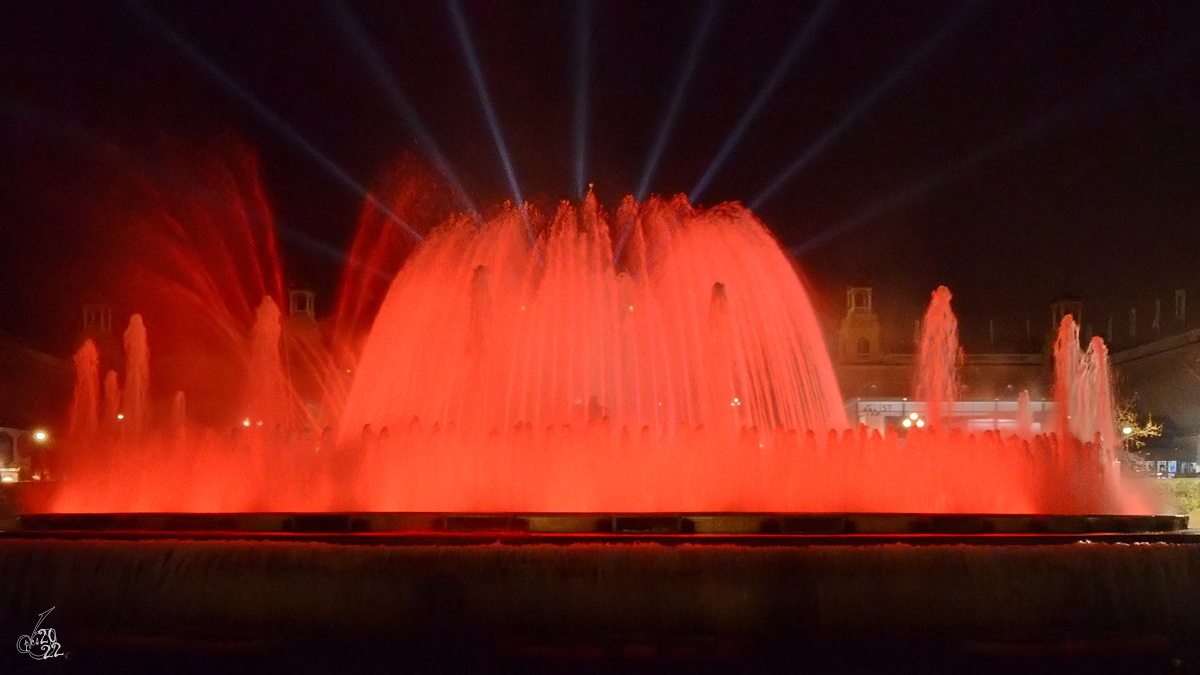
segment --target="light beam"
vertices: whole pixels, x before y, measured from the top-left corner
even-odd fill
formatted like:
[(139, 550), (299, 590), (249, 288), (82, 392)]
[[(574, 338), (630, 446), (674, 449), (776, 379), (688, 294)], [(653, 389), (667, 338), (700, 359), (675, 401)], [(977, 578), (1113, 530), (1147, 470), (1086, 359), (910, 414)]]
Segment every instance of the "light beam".
[(289, 227), (281, 227), (280, 231), (285, 239), (322, 257), (335, 262), (339, 265), (349, 265), (356, 268), (365, 270), (372, 276), (381, 281), (390, 282), (395, 278), (395, 272), (389, 274), (377, 267), (353, 258), (341, 249)]
[(636, 197), (639, 202), (643, 201), (647, 194), (658, 163), (668, 141), (683, 100), (698, 61), (700, 52), (708, 35), (718, 7), (718, 0), (709, 0), (701, 14), (697, 22), (688, 51), (681, 65), (680, 73), (667, 108), (660, 123), (659, 131), (644, 168)]
[(575, 24), (575, 139), (575, 185), (577, 197), (581, 200), (585, 198), (587, 153), (588, 95), (590, 72), (591, 0), (577, 0)]
[(984, 0), (970, 0), (955, 15), (932, 36), (923, 43), (897, 68), (890, 73), (880, 84), (856, 101), (838, 123), (826, 131), (790, 164), (757, 196), (750, 202), (750, 209), (756, 210), (769, 199), (787, 182), (813, 162), (824, 150), (841, 136), (844, 132), (881, 101), (931, 53), (966, 23)]
[(516, 175), (486, 84), (482, 68), (477, 56), (474, 44), (460, 6), (458, 0), (446, 0), (452, 18), (463, 55), (471, 75), (484, 112), (489, 129), (502, 162), (507, 179), (518, 209), (522, 216), (531, 245), (535, 244), (536, 240)]
[(757, 94), (734, 127), (715, 157), (697, 183), (689, 193), (689, 197), (692, 202), (697, 202), (709, 185), (722, 165), (735, 148), (751, 123), (774, 92), (799, 56), (808, 45), (837, 0), (822, 0), (803, 25), (772, 72), (764, 82)]
[(1068, 116), (1069, 109), (1065, 106), (1029, 122), (996, 142), (947, 167), (931, 172), (881, 200), (862, 209), (845, 221), (826, 229), (791, 249), (792, 254), (799, 256), (821, 246), (841, 235), (903, 204), (913, 200), (957, 178), (967, 171), (1014, 146), (1024, 143), (1041, 134), (1055, 123)]
[(969, 155), (957, 163), (929, 173), (883, 199), (860, 210), (848, 219), (826, 229), (791, 249), (791, 253), (797, 256), (819, 247), (841, 235), (903, 204), (913, 200), (952, 181), (973, 168), (1012, 147), (1029, 142), (1077, 115), (1094, 114), (1095, 108), (1120, 96), (1129, 85), (1148, 76), (1158, 68), (1189, 56), (1195, 45), (1192, 41), (1184, 41), (1159, 53), (1136, 69), (1120, 77), (1101, 82), (1086, 95), (1072, 102), (1064, 103), (1048, 113), (1032, 119), (994, 143)]
[(463, 185), (433, 139), (432, 134), (399, 85), (393, 72), (383, 60), (367, 32), (342, 0), (331, 0), (328, 4), (335, 19), (345, 34), (355, 54), (371, 72), (383, 89), (392, 108), (405, 122), (423, 151), (432, 161), (470, 213), (477, 216), (478, 211)]
[(347, 172), (320, 151), (276, 113), (210, 60), (198, 49), (141, 3), (134, 0), (126, 0), (134, 14), (180, 51), (187, 59), (231, 94), (248, 106), (275, 131), (324, 169), (329, 174), (362, 198), (374, 203), (377, 208), (403, 227), (409, 234), (419, 241), (424, 239), (421, 235), (384, 205), (376, 200), (364, 187)]

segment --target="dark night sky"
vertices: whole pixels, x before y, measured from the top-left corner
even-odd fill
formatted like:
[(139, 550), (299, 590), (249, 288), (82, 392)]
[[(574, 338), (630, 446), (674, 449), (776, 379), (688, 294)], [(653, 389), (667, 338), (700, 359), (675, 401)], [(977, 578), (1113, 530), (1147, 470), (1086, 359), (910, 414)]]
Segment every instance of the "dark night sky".
[[(846, 283), (871, 281), (900, 342), (936, 284), (951, 286), (968, 342), (993, 317), (1013, 327), (1029, 316), (1044, 324), (1050, 299), (1068, 293), (1084, 297), (1099, 328), (1104, 316), (1187, 287), (1200, 304), (1196, 259), (1200, 246), (1200, 4), (1187, 2), (1026, 2), (992, 0), (977, 7), (798, 173), (756, 211), (787, 247), (800, 246), (866, 212), (874, 214), (796, 253), (822, 312), (837, 317)], [(179, 141), (199, 145), (235, 137), (259, 151), (266, 190), (284, 235), (288, 276), (330, 294), (339, 271), (335, 259), (295, 243), (306, 239), (345, 249), (362, 199), (180, 51), (144, 16), (155, 16), (367, 187), (401, 151), (419, 148), (376, 77), (357, 56), (326, 0), (204, 0), (142, 3), (9, 0), (0, 5), (0, 334), (60, 353), (77, 315), (79, 298), (105, 269), (87, 208), (110, 184), (98, 156)], [(753, 202), (760, 192), (967, 6), (962, 2), (841, 1), (834, 6), (700, 200)], [(557, 200), (574, 194), (575, 2), (464, 2), (464, 9), (525, 196)], [(594, 0), (591, 13), (587, 177), (606, 206), (635, 190), (705, 3)], [(477, 204), (497, 203), (510, 194), (445, 3), (380, 0), (348, 4)], [(653, 193), (690, 191), (813, 10), (817, 2), (721, 2), (652, 185)]]

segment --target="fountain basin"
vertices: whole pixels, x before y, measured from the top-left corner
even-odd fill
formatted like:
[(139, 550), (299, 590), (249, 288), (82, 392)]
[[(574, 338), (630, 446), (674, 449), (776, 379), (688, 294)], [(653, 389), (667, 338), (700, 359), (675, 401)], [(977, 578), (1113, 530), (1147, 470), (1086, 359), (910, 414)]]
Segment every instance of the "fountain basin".
[[(436, 542), (404, 543), (367, 534), (323, 535), (329, 540), (238, 540), (213, 532), (207, 541), (176, 533), (173, 538), (148, 539), (94, 532), (58, 533), (26, 531), (6, 534), (0, 542), (0, 628), (22, 635), (31, 619), (53, 605), (57, 635), (69, 651), (73, 640), (91, 640), (93, 653), (110, 654), (115, 645), (191, 641), (211, 659), (217, 644), (276, 645), (280, 656), (298, 648), (336, 658), (341, 667), (356, 653), (402, 662), (415, 649), (433, 650), (435, 660), (455, 650), (489, 661), (514, 648), (536, 661), (566, 648), (568, 661), (667, 649), (681, 644), (742, 651), (737, 660), (777, 657), (793, 665), (833, 653), (908, 658), (915, 653), (980, 655), (970, 649), (1016, 650), (1028, 660), (1057, 647), (1092, 650), (1109, 659), (1113, 650), (1151, 649), (1157, 659), (1200, 639), (1200, 542), (1194, 534), (1124, 535), (1123, 543), (1104, 535), (1042, 536), (1038, 545), (999, 535), (957, 535), (922, 539), (922, 544), (865, 542), (866, 535), (844, 535), (841, 541), (867, 545), (829, 545), (829, 538), (775, 535), (770, 543), (747, 535), (748, 545), (696, 536), (666, 541), (666, 535), (566, 541), (573, 545), (550, 545), (526, 532), (522, 545), (495, 545), (502, 537), (443, 533)], [(709, 662), (720, 655), (701, 650), (697, 658)]]
[(565, 537), (598, 535), (624, 537), (656, 536), (735, 537), (843, 536), (1018, 535), (1101, 535), (1182, 533), (1188, 526), (1187, 515), (1117, 515), (830, 513), (412, 513), (346, 512), (342, 513), (132, 513), (24, 514), (17, 519), (13, 531), (0, 535), (82, 533), (93, 536), (124, 534), (142, 536), (194, 534), (295, 535), (434, 535), (487, 534), (510, 537), (553, 535)]

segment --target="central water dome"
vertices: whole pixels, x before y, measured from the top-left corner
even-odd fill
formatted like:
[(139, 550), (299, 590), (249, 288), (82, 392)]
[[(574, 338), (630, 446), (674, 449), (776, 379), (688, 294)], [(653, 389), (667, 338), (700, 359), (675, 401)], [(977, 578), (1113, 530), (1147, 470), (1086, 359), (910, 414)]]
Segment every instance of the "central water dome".
[[(782, 431), (846, 429), (847, 423), (829, 357), (808, 297), (792, 265), (762, 222), (736, 203), (698, 211), (683, 198), (624, 201), (613, 218), (606, 217), (590, 194), (580, 208), (564, 203), (549, 221), (511, 206), (485, 222), (461, 216), (434, 231), (414, 253), (394, 280), (365, 345), (340, 424), (342, 444), (381, 432), (412, 435), (396, 459), (411, 466), (387, 468), (428, 478), (425, 484), (479, 506), (535, 507), (546, 490), (562, 493), (552, 501), (560, 509), (586, 501), (584, 484), (628, 485), (639, 476), (653, 485), (662, 507), (682, 508), (686, 493), (704, 492), (703, 486), (679, 483), (692, 474), (685, 465), (759, 464), (763, 437)], [(620, 499), (606, 508), (653, 506)], [(718, 504), (702, 498), (709, 509), (730, 506), (730, 494)], [(652, 448), (635, 449), (642, 436)]]
[[(738, 204), (696, 211), (682, 198), (623, 203), (611, 224), (591, 197), (578, 209), (563, 203), (549, 224), (531, 223), (513, 207), (483, 224), (463, 217), (435, 231), (407, 263), (393, 283), (367, 341), (343, 419), (343, 436), (357, 434), (363, 423), (399, 429), (413, 422), (457, 428), (460, 434), (499, 432), (528, 424), (535, 428), (605, 422), (614, 430), (669, 426), (736, 434), (742, 427), (805, 429), (845, 428), (846, 422), (832, 367), (808, 298), (792, 266), (766, 227)], [(533, 244), (528, 232), (541, 231)]]

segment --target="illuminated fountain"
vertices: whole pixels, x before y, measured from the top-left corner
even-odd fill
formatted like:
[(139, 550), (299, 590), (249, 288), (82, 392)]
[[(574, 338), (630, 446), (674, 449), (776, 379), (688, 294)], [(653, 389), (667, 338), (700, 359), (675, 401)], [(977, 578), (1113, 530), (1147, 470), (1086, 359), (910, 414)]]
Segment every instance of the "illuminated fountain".
[(507, 205), (488, 219), (452, 214), (452, 198), (417, 165), (401, 163), (385, 182), (384, 197), (366, 200), (329, 331), (281, 314), (285, 297), (272, 220), (251, 157), (244, 153), (193, 172), (208, 191), (149, 186), (151, 213), (131, 217), (148, 262), (132, 266), (130, 290), (147, 309), (128, 323), (123, 379), (109, 370), (101, 386), (98, 355), (90, 342), (76, 355), (77, 383), (68, 442), (68, 476), (45, 509), (57, 512), (415, 511), (420, 512), (727, 512), (1144, 513), (1151, 507), (1121, 484), (1104, 346), (1096, 340), (1084, 355), (1073, 323), (1063, 323), (1056, 352), (1059, 423), (1051, 434), (965, 433), (948, 414), (957, 395), (961, 352), (948, 289), (935, 291), (923, 327), (914, 396), (928, 403), (927, 426), (883, 432), (849, 428), (818, 322), (792, 263), (760, 220), (737, 203), (696, 210), (685, 198), (626, 200), (610, 215), (591, 197), (548, 214)]

